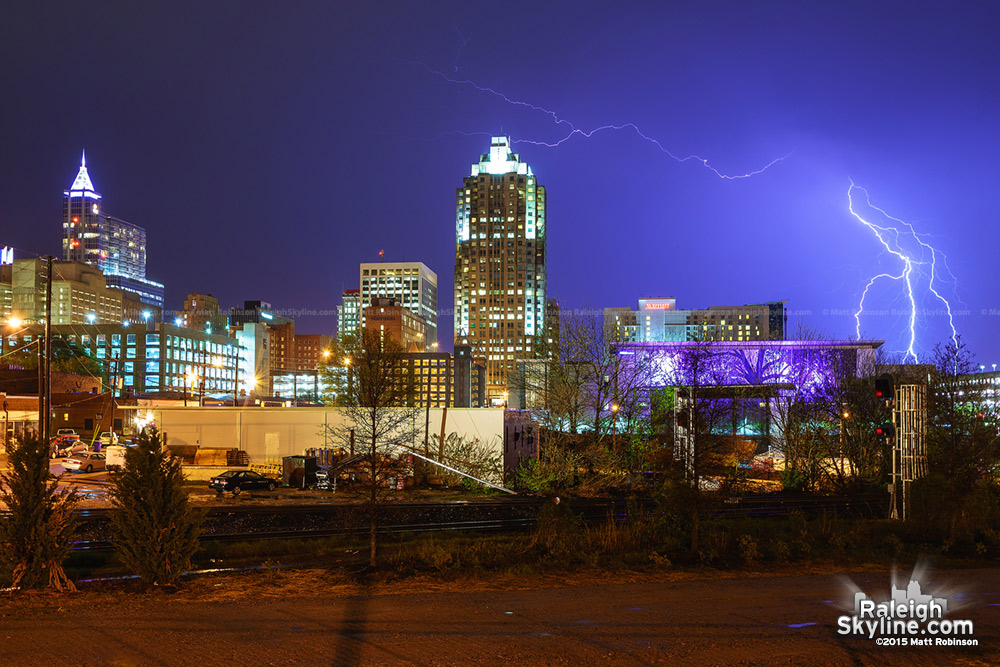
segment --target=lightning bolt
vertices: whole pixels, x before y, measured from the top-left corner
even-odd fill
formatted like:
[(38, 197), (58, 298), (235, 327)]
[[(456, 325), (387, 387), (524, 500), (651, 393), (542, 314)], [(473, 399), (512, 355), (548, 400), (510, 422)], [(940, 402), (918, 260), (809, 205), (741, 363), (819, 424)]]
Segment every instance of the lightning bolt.
[(512, 139), (512, 143), (521, 143), (551, 148), (555, 148), (577, 136), (589, 138), (598, 133), (608, 131), (632, 131), (643, 140), (649, 143), (678, 163), (697, 162), (720, 178), (726, 180), (736, 180), (749, 178), (762, 173), (777, 163), (789, 158), (794, 151), (774, 159), (762, 167), (742, 174), (726, 174), (716, 168), (706, 159), (694, 154), (682, 157), (667, 149), (660, 141), (646, 133), (635, 124), (630, 122), (622, 124), (607, 124), (588, 130), (581, 129), (554, 111), (538, 105), (512, 98), (495, 89), (481, 85), (470, 79), (455, 79), (421, 62), (410, 63), (419, 66), (431, 74), (453, 84), (472, 88), (480, 92), (494, 96), (513, 106), (522, 107), (549, 116), (554, 124), (566, 128), (566, 135), (557, 141), (551, 142), (528, 139)]
[[(938, 254), (947, 270), (947, 259), (945, 255), (923, 240), (912, 224), (890, 215), (884, 210), (872, 204), (868, 191), (851, 181), (847, 194), (850, 214), (872, 231), (885, 250), (899, 259), (902, 264), (900, 274), (882, 273), (872, 277), (864, 288), (855, 316), (857, 340), (861, 339), (861, 317), (868, 292), (877, 281), (884, 279), (903, 282), (905, 286), (905, 295), (911, 307), (908, 320), (909, 340), (904, 359), (911, 359), (917, 364), (918, 358), (915, 350), (917, 311), (913, 280), (921, 274), (917, 267), (928, 267), (928, 290), (944, 305), (948, 318), (952, 341), (957, 346), (957, 332), (950, 303), (935, 286), (938, 276)], [(866, 206), (880, 214), (887, 220), (902, 226), (879, 225), (865, 219), (855, 210), (853, 194), (855, 190), (863, 192)], [(919, 258), (914, 258), (900, 243), (901, 238), (915, 241), (921, 249)], [(925, 250), (930, 252), (930, 261), (925, 260)]]

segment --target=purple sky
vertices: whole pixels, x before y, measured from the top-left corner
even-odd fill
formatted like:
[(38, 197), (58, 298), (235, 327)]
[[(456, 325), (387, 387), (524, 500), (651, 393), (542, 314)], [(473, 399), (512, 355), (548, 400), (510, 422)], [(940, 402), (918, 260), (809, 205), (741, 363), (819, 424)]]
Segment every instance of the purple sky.
[[(355, 286), (360, 261), (422, 260), (439, 274), (440, 339), (450, 348), (455, 190), (493, 134), (509, 134), (548, 192), (549, 290), (566, 308), (632, 306), (644, 296), (676, 296), (681, 309), (787, 299), (792, 327), (799, 321), (830, 338), (854, 337), (857, 302), (870, 276), (904, 267), (847, 208), (851, 178), (886, 213), (912, 224), (949, 264), (935, 285), (955, 309), (955, 325), (982, 363), (1000, 362), (996, 185), (1000, 175), (1000, 42), (995, 35), (999, 9), (991, 2), (699, 2), (632, 3), (626, 10), (578, 3), (432, 3), (236, 2), (162, 3), (20, 3), (3, 11), (0, 34), (4, 102), (0, 107), (0, 197), (5, 203), (0, 242), (26, 254), (59, 253), (61, 193), (76, 176), (81, 148), (107, 211), (148, 229), (148, 275), (167, 284), (167, 308), (177, 308), (189, 290), (213, 293), (227, 307), (249, 299), (269, 300), (278, 309), (335, 310), (342, 288)], [(881, 281), (869, 295), (861, 333), (899, 351), (907, 348), (909, 305), (899, 282)], [(928, 290), (931, 253), (911, 237), (899, 240), (915, 259), (916, 351), (921, 358), (950, 333), (943, 305)], [(745, 174), (792, 153), (751, 179), (722, 179), (696, 159), (681, 163), (630, 128), (564, 138), (572, 131), (631, 123), (678, 158), (697, 154), (724, 175)], [(332, 333), (334, 316), (297, 316), (297, 331)], [(888, 220), (861, 206), (864, 218), (882, 226)], [(516, 103), (450, 78), (492, 88)]]

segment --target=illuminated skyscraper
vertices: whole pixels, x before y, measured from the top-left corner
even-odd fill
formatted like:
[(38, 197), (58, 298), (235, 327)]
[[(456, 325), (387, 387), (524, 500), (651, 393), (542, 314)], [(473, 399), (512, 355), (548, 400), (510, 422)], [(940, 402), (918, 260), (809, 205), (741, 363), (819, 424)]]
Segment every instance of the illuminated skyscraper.
[(529, 166), (511, 151), (509, 137), (493, 137), (489, 153), (483, 154), (457, 192), (454, 332), (456, 339), (465, 338), (476, 354), (487, 358), (487, 394), (495, 403), (503, 400), (509, 372), (518, 358), (532, 358), (535, 339), (545, 333), (547, 285), (546, 272), (546, 189), (538, 184)]
[(162, 308), (164, 285), (146, 278), (146, 233), (144, 228), (106, 214), (102, 208), (102, 196), (96, 192), (88, 173), (84, 153), (78, 174), (70, 188), (64, 192), (63, 245), (63, 260), (81, 262), (98, 268), (104, 273), (108, 287), (135, 293), (141, 302)]
[(344, 289), (342, 296), (342, 303), (337, 309), (337, 338), (339, 342), (344, 342), (345, 336), (350, 335), (355, 336), (359, 334), (361, 320), (360, 289)]

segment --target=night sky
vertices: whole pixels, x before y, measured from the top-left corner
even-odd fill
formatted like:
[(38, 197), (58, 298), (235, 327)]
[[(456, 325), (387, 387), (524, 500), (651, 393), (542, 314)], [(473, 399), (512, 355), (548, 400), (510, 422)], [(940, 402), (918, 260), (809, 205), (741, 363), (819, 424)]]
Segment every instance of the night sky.
[[(456, 190), (494, 134), (509, 134), (548, 192), (548, 290), (566, 309), (632, 306), (643, 296), (676, 296), (680, 309), (788, 299), (790, 327), (801, 323), (828, 338), (854, 337), (857, 302), (870, 276), (904, 267), (847, 208), (850, 180), (867, 190), (874, 205), (910, 224), (938, 251), (936, 288), (955, 308), (955, 324), (981, 363), (1000, 362), (997, 197), (1000, 174), (1000, 43), (995, 2), (761, 2), (539, 3), (213, 2), (189, 3), (83, 2), (7, 3), (0, 16), (3, 103), (0, 107), (0, 245), (15, 245), (19, 256), (60, 252), (61, 195), (77, 174), (81, 149), (106, 210), (148, 230), (148, 276), (167, 285), (167, 309), (179, 308), (188, 291), (211, 292), (228, 308), (250, 298), (323, 314), (296, 317), (297, 332), (333, 334), (341, 290), (356, 286), (360, 261), (422, 260), (439, 275), (440, 341), (450, 349)], [(915, 254), (916, 350), (921, 359), (950, 333), (943, 305), (928, 291), (931, 252), (906, 235), (899, 243)], [(908, 303), (899, 281), (874, 286), (860, 332), (898, 351), (907, 348)], [(787, 156), (750, 179), (723, 179), (697, 159), (679, 162), (694, 154), (725, 175), (747, 174)], [(879, 226), (891, 221), (864, 205), (857, 211)]]

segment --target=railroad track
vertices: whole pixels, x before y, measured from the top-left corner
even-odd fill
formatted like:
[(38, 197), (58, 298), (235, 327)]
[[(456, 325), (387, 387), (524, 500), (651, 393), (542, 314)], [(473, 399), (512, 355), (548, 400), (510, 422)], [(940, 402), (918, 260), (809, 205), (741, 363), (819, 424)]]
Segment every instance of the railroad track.
[[(202, 537), (203, 542), (240, 542), (282, 539), (309, 539), (338, 536), (364, 536), (369, 531), (365, 506), (337, 504), (313, 504), (315, 505), (225, 506), (210, 508)], [(499, 501), (461, 501), (445, 503), (391, 503), (382, 507), (383, 517), (378, 528), (380, 534), (447, 532), (489, 533), (525, 532), (537, 525), (538, 511), (552, 500), (536, 498), (519, 498)], [(785, 497), (750, 496), (715, 500), (702, 516), (721, 519), (745, 517), (769, 518), (785, 516), (797, 512), (810, 515), (824, 512), (861, 518), (882, 518), (888, 512), (888, 500), (881, 496)], [(111, 549), (108, 509), (87, 509), (78, 512), (83, 524), (81, 539), (74, 543), (74, 551), (102, 551)], [(583, 523), (592, 524), (609, 520), (628, 521), (628, 499), (578, 499), (565, 502)], [(654, 511), (655, 503), (646, 497), (632, 503), (642, 511)]]

